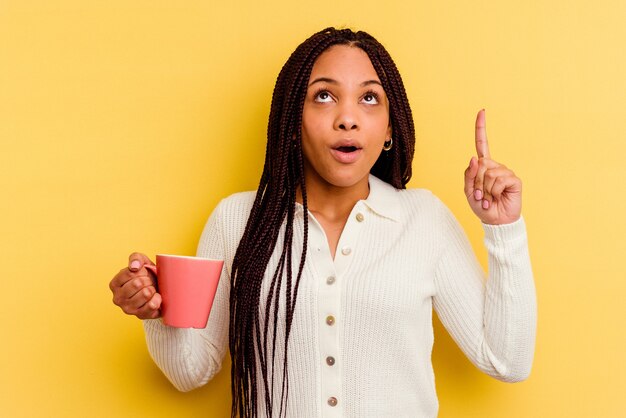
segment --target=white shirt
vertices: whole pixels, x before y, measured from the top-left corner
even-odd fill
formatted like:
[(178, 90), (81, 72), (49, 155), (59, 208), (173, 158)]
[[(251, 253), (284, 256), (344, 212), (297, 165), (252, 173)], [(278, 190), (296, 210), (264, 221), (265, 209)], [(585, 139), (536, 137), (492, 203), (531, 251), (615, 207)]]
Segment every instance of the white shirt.
[[(438, 408), (431, 358), (433, 339), (432, 314), (433, 307), (446, 328), (466, 355), (480, 370), (503, 381), (518, 381), (527, 378), (532, 364), (536, 327), (536, 300), (523, 217), (511, 224), (494, 226), (483, 224), (490, 274), (487, 280), (461, 227), (446, 206), (427, 189), (398, 190), (371, 175), (368, 199), (356, 203), (341, 235), (334, 261), (323, 230), (310, 212), (307, 259), (300, 284), (289, 342), (289, 380), (288, 417), (373, 417), (436, 417)], [(189, 390), (204, 384), (219, 370), (228, 346), (230, 274), (233, 258), (247, 221), (255, 192), (237, 193), (220, 202), (207, 222), (198, 247), (198, 256), (225, 259), (225, 265), (207, 327), (203, 330), (170, 328), (155, 320), (144, 320), (148, 348), (154, 360), (178, 389)], [(275, 368), (274, 399), (279, 402), (283, 359), (284, 318), (279, 318)], [(294, 222), (293, 265), (296, 272), (303, 240), (303, 208), (298, 204)], [(266, 271), (273, 274), (282, 246), (282, 233)], [(259, 310), (263, 311), (270, 280), (264, 280)], [(284, 284), (281, 298), (284, 309)], [(263, 403), (262, 391), (257, 399)]]

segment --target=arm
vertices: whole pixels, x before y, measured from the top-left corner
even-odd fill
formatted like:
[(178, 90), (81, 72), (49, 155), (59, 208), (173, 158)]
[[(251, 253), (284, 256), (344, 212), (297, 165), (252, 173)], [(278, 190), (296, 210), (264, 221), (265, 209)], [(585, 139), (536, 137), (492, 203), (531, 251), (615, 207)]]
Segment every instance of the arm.
[(466, 236), (451, 212), (439, 201), (438, 218), (442, 227), (442, 250), (435, 274), (436, 294), (434, 300), (435, 307), (443, 323), (472, 362), (485, 372), (499, 379), (507, 381), (517, 381), (525, 379), (529, 374), (532, 363), (536, 330), (536, 302), (534, 285), (527, 245), (527, 239), (524, 220), (521, 216), (522, 196), (522, 182), (509, 168), (491, 159), (486, 132), (485, 113), (482, 109), (477, 116), (475, 126), (475, 145), (478, 158), (472, 157), (466, 170), (464, 192), (471, 209), (482, 222), (485, 233), (485, 243), (489, 256), (489, 277), (485, 284), (484, 274), (473, 253)]
[[(206, 329), (186, 329), (170, 327), (163, 324), (160, 319), (150, 320), (144, 320), (144, 326), (148, 349), (154, 361), (177, 389), (183, 391), (188, 391), (205, 384), (219, 371), (228, 345), (230, 277), (225, 263), (223, 268)], [(225, 244), (221, 218), (221, 205), (218, 205), (209, 219), (202, 234), (196, 256), (208, 258), (225, 259)]]
[(533, 359), (536, 329), (536, 301), (534, 284), (527, 244), (527, 236), (523, 217), (510, 224), (498, 225), (482, 224), (485, 232), (485, 243), (489, 258), (489, 278), (485, 281), (485, 275), (474, 254), (466, 235), (448, 208), (440, 202), (442, 252), (437, 264), (435, 276), (436, 294), (433, 301), (435, 310), (445, 327), (468, 358), (482, 371), (500, 380), (514, 382), (526, 379), (529, 375)]

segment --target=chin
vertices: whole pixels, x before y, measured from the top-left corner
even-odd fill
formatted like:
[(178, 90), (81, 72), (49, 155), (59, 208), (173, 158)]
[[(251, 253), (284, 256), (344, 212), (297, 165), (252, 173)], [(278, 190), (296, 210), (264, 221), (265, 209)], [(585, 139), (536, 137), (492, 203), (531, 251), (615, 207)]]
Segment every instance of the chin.
[(349, 188), (357, 186), (365, 179), (366, 182), (369, 177), (369, 172), (364, 174), (346, 173), (342, 175), (338, 173), (334, 173), (323, 177), (324, 181), (330, 185), (335, 187), (342, 188)]

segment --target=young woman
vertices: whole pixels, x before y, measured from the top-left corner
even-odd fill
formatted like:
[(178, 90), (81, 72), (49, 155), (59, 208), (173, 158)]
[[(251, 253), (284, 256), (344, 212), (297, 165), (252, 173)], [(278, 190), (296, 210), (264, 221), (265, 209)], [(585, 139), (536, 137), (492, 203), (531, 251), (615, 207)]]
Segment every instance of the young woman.
[(311, 36), (296, 49), (279, 74), (272, 99), (265, 164), (258, 191), (235, 194), (221, 201), (207, 222), (199, 244), (198, 256), (226, 260), (208, 325), (204, 330), (170, 328), (159, 321), (161, 297), (144, 265), (153, 263), (145, 255), (136, 253), (110, 283), (115, 301), (125, 312), (143, 318), (149, 350), (154, 360), (179, 390), (190, 390), (206, 383), (220, 368), (228, 345), (232, 361), (232, 417), (436, 417), (438, 408), (431, 358), (433, 340), (432, 307), (467, 357), (482, 371), (501, 380), (513, 382), (527, 378), (533, 359), (536, 317), (535, 295), (524, 221), (521, 215), (521, 182), (512, 171), (490, 158), (485, 130), (485, 111), (478, 112), (475, 135), (477, 155), (465, 170), (465, 192), (469, 205), (482, 222), (489, 259), (489, 278), (483, 272), (461, 227), (444, 204), (426, 189), (404, 189), (410, 179), (415, 137), (412, 116), (400, 75), (386, 50), (367, 33), (329, 28)]

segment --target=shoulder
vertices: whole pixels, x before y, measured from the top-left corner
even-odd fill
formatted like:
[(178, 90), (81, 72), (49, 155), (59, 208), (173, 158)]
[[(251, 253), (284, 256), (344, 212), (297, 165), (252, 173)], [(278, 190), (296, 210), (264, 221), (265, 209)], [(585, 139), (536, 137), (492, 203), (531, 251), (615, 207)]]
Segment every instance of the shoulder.
[(217, 205), (209, 217), (205, 229), (215, 229), (224, 231), (225, 234), (235, 233), (235, 235), (241, 234), (245, 228), (249, 215), (254, 203), (256, 192), (252, 191), (236, 193), (222, 199)]
[(414, 213), (416, 211), (423, 214), (430, 215), (435, 215), (441, 211), (445, 206), (441, 199), (430, 190), (425, 188), (410, 188), (406, 189), (398, 190), (398, 198), (401, 203), (401, 206), (407, 211)]
[(224, 217), (240, 216), (243, 214), (248, 215), (253, 205), (256, 195), (256, 191), (247, 191), (245, 192), (239, 192), (222, 199), (218, 204), (214, 210)]
[(200, 254), (208, 253), (206, 249), (217, 242), (221, 243), (224, 252), (234, 251), (245, 229), (249, 215), (255, 199), (256, 192), (240, 192), (229, 196), (221, 200), (208, 218), (202, 233), (198, 250)]
[(370, 195), (366, 202), (371, 209), (386, 217), (402, 221), (408, 221), (413, 218), (417, 217), (430, 219), (435, 217), (443, 204), (439, 198), (430, 190), (422, 188), (397, 189), (391, 185), (373, 176), (370, 176)]
[(399, 195), (404, 199), (421, 202), (434, 202), (439, 201), (438, 197), (430, 190), (425, 188), (408, 188), (398, 190)]

